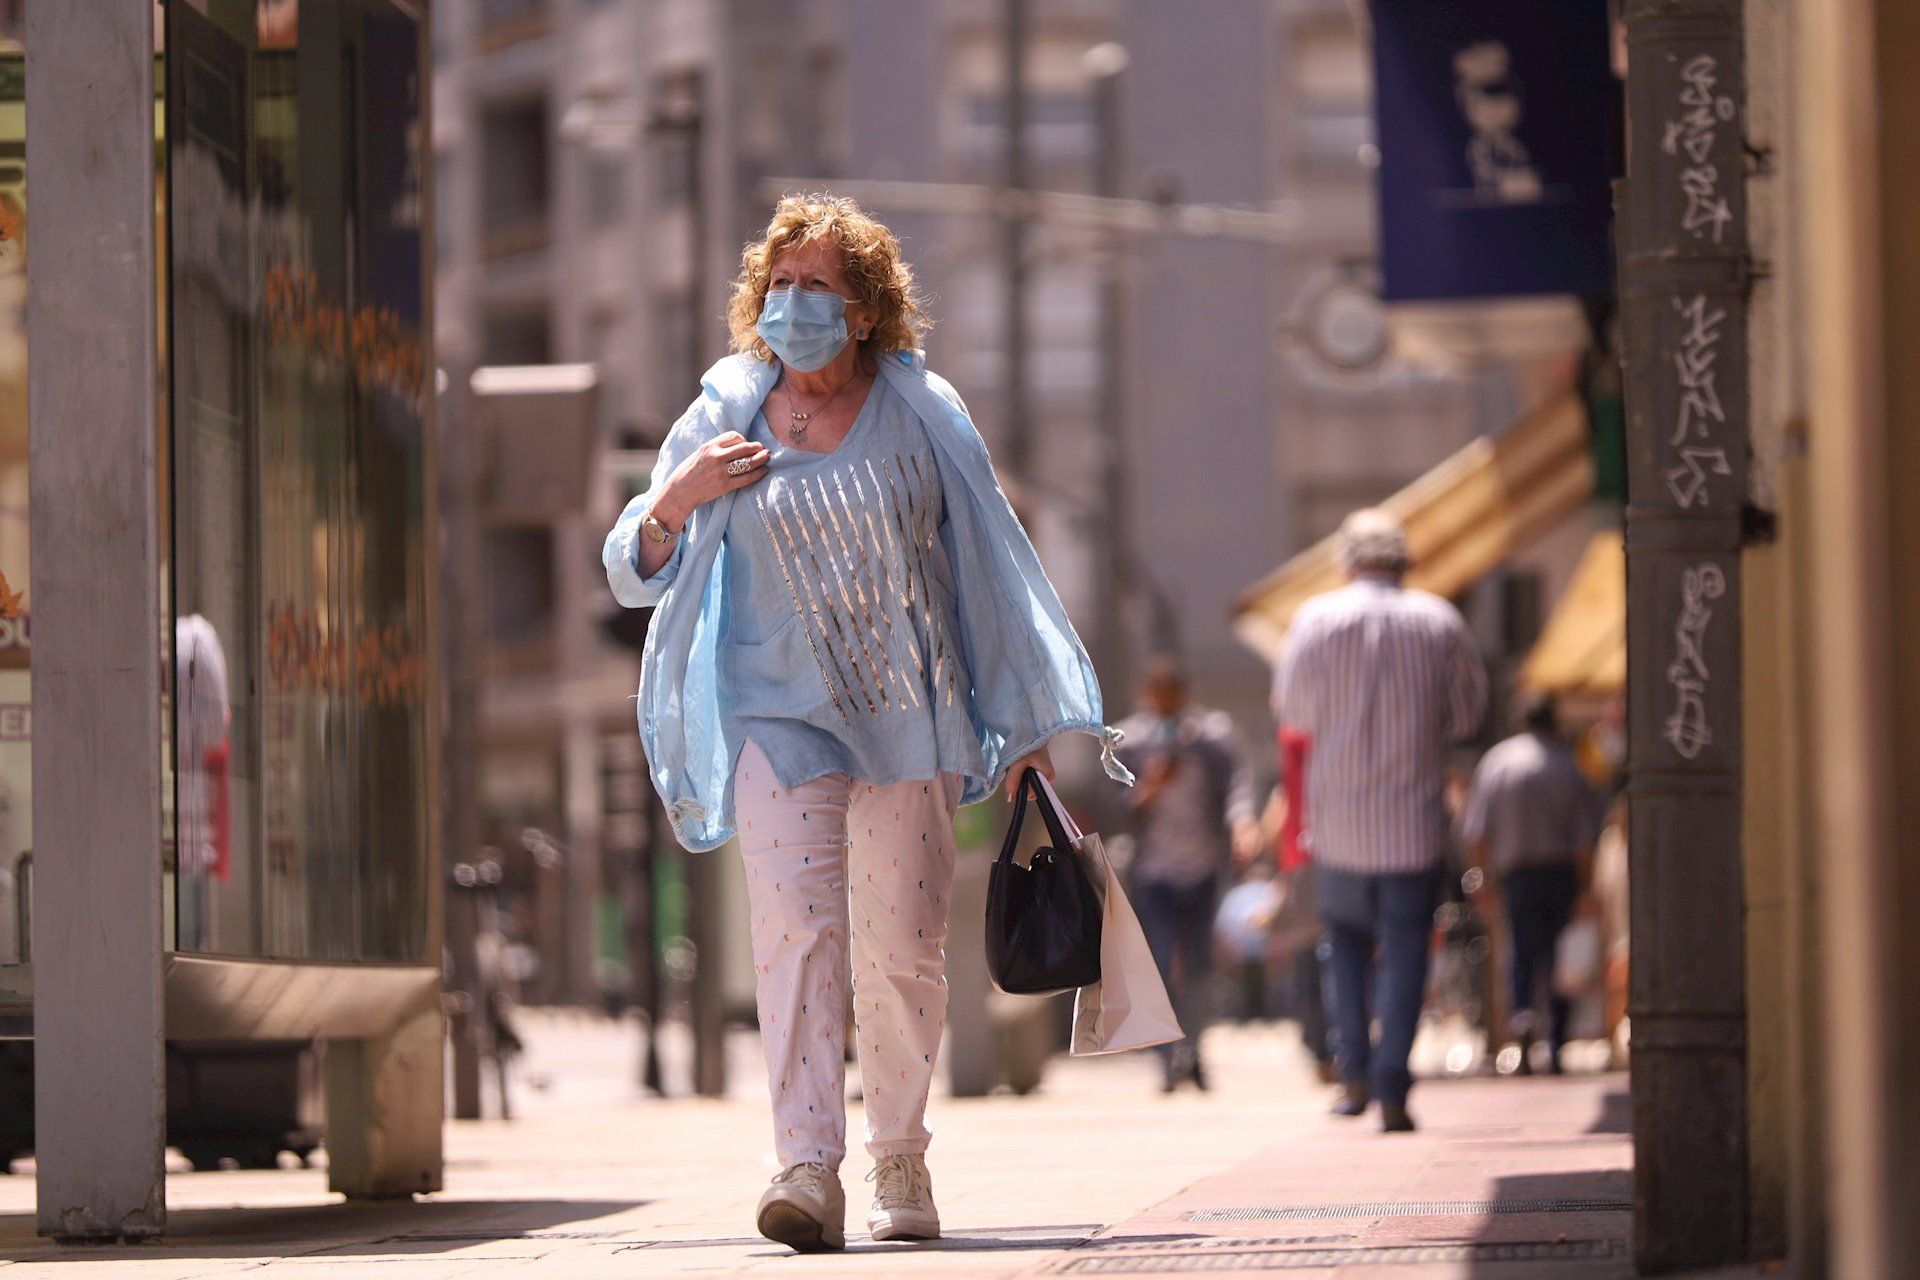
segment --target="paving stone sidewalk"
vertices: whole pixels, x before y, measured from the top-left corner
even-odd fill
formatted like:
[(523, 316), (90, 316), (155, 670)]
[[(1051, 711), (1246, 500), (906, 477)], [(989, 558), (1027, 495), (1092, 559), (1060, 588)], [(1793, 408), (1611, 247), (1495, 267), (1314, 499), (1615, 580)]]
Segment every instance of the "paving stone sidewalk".
[[(455, 1277), (847, 1276), (988, 1277), (1270, 1271), (1306, 1277), (1520, 1280), (1609, 1280), (1630, 1275), (1625, 1076), (1428, 1081), (1414, 1097), (1421, 1133), (1381, 1136), (1368, 1121), (1334, 1121), (1288, 1030), (1226, 1028), (1209, 1034), (1215, 1090), (1159, 1096), (1152, 1060), (1057, 1061), (1035, 1095), (935, 1101), (932, 1167), (948, 1238), (930, 1246), (877, 1245), (854, 1231), (846, 1254), (799, 1258), (751, 1234), (752, 1207), (772, 1171), (751, 1037), (741, 1038), (734, 1096), (718, 1101), (644, 1099), (631, 1088), (626, 1031), (592, 1019), (538, 1021), (530, 1070), (545, 1088), (526, 1096), (522, 1119), (450, 1125), (447, 1191), (415, 1202), (348, 1206), (327, 1195), (320, 1170), (178, 1174), (170, 1179), (171, 1236), (142, 1248), (62, 1249), (32, 1235), (30, 1176), (0, 1180), (0, 1276), (172, 1280), (232, 1276), (449, 1280)], [(864, 1218), (869, 1162), (857, 1153), (844, 1168), (853, 1228)]]

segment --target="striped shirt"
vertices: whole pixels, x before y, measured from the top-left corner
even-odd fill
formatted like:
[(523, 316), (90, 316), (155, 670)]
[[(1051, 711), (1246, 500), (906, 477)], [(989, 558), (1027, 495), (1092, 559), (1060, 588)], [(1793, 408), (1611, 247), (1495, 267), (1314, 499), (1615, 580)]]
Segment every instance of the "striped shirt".
[(1443, 803), (1447, 747), (1476, 733), (1487, 707), (1487, 677), (1471, 634), (1457, 611), (1440, 597), (1403, 588), (1384, 576), (1366, 575), (1344, 588), (1307, 600), (1294, 616), (1275, 674), (1274, 710), (1283, 726), (1308, 734), (1307, 813), (1309, 847), (1318, 863), (1360, 875), (1418, 872), (1436, 864), (1444, 853), (1449, 829)]

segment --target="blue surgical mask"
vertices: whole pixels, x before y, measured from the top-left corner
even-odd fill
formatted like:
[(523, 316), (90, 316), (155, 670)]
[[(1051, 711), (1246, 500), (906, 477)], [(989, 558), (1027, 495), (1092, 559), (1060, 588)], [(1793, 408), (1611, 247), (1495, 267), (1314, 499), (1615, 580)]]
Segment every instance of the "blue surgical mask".
[(768, 292), (755, 330), (771, 350), (785, 365), (801, 372), (814, 372), (828, 365), (848, 342), (849, 334), (844, 319), (846, 299), (829, 291), (805, 290), (792, 286)]

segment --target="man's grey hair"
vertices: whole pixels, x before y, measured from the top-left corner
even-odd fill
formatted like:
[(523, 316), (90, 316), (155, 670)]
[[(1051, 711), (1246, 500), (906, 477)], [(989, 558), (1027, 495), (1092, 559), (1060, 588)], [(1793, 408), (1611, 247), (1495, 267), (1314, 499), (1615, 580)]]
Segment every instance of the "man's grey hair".
[(1398, 576), (1404, 574), (1412, 563), (1405, 529), (1399, 519), (1384, 509), (1372, 508), (1354, 511), (1342, 523), (1336, 541), (1338, 559), (1342, 570), (1350, 576), (1366, 572), (1385, 572)]

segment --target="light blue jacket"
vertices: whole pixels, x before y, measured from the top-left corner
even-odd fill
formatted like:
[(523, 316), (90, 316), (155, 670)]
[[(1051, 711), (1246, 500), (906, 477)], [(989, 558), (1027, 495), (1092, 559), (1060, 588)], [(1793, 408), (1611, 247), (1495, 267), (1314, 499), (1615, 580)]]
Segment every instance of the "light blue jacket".
[[(1101, 696), (1092, 664), (995, 476), (985, 446), (957, 393), (914, 352), (882, 357), (880, 372), (922, 420), (938, 466), (947, 516), (942, 531), (956, 584), (959, 639), (973, 683), (971, 714), (990, 777), (970, 783), (961, 803), (984, 801), (999, 786), (1009, 765), (1065, 731), (1082, 731), (1101, 737), (1108, 775), (1129, 784), (1133, 777), (1113, 756), (1121, 735), (1103, 726)], [(744, 354), (717, 362), (704, 376), (702, 394), (675, 424), (660, 453), (648, 491), (630, 502), (605, 541), (603, 561), (614, 596), (628, 608), (658, 607), (643, 651), (637, 721), (653, 778), (680, 843), (690, 850), (712, 849), (732, 837), (729, 791), (738, 744), (725, 741), (720, 657), (728, 626), (723, 539), (740, 490), (723, 495), (693, 512), (666, 565), (644, 580), (636, 569), (639, 528), (664, 480), (697, 448), (727, 430), (746, 435), (776, 375), (775, 366)]]

